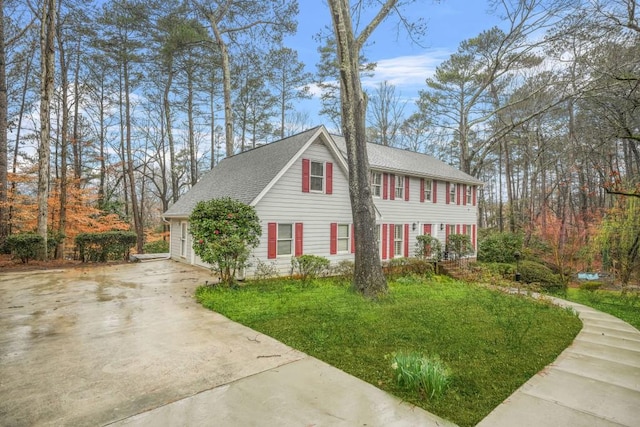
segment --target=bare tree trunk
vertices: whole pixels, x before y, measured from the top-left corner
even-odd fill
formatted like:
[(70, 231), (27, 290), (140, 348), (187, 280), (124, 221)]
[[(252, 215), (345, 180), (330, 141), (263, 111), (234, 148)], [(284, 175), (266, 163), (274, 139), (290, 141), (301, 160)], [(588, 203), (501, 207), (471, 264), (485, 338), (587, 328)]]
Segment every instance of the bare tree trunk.
[(365, 124), (366, 104), (360, 81), (359, 68), (359, 56), (362, 45), (374, 29), (387, 15), (396, 2), (392, 0), (387, 1), (374, 19), (356, 39), (353, 33), (349, 2), (345, 0), (329, 0), (337, 48), (337, 54), (340, 71), (342, 126), (347, 148), (347, 159), (349, 170), (349, 188), (355, 236), (355, 261), (354, 284), (355, 289), (367, 297), (374, 298), (388, 291), (387, 283), (382, 271), (376, 235), (377, 231), (374, 206), (369, 183), (369, 165), (366, 144), (366, 128)]
[(74, 110), (73, 133), (72, 143), (74, 154), (74, 175), (78, 183), (78, 187), (81, 178), (82, 170), (82, 144), (79, 127), (80, 121), (79, 122), (80, 115), (79, 110), (80, 102), (79, 77), (80, 71), (81, 45), (81, 41), (79, 37), (77, 44), (77, 48), (74, 75)]
[(226, 156), (232, 156), (234, 153), (234, 140), (233, 117), (233, 113), (231, 99), (231, 75), (229, 54), (227, 45), (224, 41), (217, 22), (212, 14), (206, 14), (215, 37), (215, 41), (221, 53), (221, 62), (223, 74), (223, 91), (225, 119), (225, 134)]
[[(66, 233), (67, 200), (67, 163), (69, 115), (68, 106), (68, 89), (67, 66), (63, 40), (63, 36), (59, 25), (57, 29), (58, 50), (59, 48), (58, 56), (60, 68), (61, 86), (62, 93), (61, 94), (62, 102), (61, 121), (62, 119), (60, 142), (61, 146), (60, 157), (59, 206), (58, 233), (62, 236)], [(57, 259), (62, 259), (64, 255), (65, 240), (63, 237), (58, 244), (55, 255)], [(60, 16), (58, 11), (58, 20), (60, 23)]]
[(4, 22), (4, 0), (0, 0), (0, 246), (9, 234), (9, 212), (7, 203), (8, 199), (8, 157), (7, 124), (8, 108), (6, 78), (6, 58), (5, 45)]
[(197, 182), (197, 160), (195, 142), (195, 134), (193, 112), (193, 100), (194, 96), (192, 71), (190, 67), (187, 73), (187, 91), (188, 89), (187, 99), (188, 132), (188, 142), (190, 162), (190, 182), (193, 187)]
[(167, 79), (164, 90), (163, 97), (163, 103), (166, 126), (166, 132), (169, 146), (170, 164), (170, 174), (172, 194), (172, 199), (174, 203), (178, 200), (179, 193), (178, 184), (178, 179), (176, 169), (176, 164), (175, 147), (172, 130), (171, 107), (169, 96), (173, 78), (173, 71), (172, 62), (168, 64)]
[(54, 62), (55, 50), (54, 46), (55, 34), (55, 15), (56, 11), (55, 0), (48, 0), (43, 3), (40, 39), (41, 45), (41, 68), (40, 127), (40, 142), (38, 151), (39, 165), (39, 174), (37, 196), (38, 213), (37, 218), (37, 232), (43, 239), (43, 246), (40, 252), (40, 256), (43, 260), (47, 260), (48, 202), (49, 191), (50, 149), (50, 105), (53, 97), (54, 81)]

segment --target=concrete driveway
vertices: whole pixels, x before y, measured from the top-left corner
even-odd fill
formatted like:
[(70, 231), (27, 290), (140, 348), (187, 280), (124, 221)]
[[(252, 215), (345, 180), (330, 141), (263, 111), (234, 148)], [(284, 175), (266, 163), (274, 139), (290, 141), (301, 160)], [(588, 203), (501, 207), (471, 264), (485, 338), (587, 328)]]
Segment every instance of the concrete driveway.
[(408, 405), (372, 386), (198, 305), (193, 298), (195, 287), (211, 279), (210, 272), (167, 260), (133, 264), (41, 272), (0, 273), (0, 425), (22, 426), (31, 425), (183, 425), (187, 426), (210, 425), (238, 426), (253, 425), (452, 425), (420, 409)]

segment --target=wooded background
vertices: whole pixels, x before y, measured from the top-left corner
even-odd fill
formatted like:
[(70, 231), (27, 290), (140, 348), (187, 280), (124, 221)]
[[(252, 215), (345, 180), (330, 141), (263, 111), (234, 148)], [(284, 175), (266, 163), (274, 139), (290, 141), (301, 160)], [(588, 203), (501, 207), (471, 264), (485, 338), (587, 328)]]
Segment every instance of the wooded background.
[[(322, 117), (328, 127), (341, 130), (335, 40), (330, 33), (317, 36), (320, 64), (303, 64), (283, 40), (296, 30), (297, 2), (293, 0), (126, 1), (34, 0), (1, 0), (0, 40), (0, 238), (25, 230), (65, 234), (67, 251), (76, 232), (132, 228), (137, 233), (139, 252), (150, 232), (162, 232), (161, 213), (222, 158), (315, 126), (309, 114), (296, 109), (296, 100), (311, 96), (311, 85), (322, 89)], [(638, 210), (628, 201), (640, 196), (640, 30), (636, 0), (505, 0), (486, 3), (504, 20), (500, 28), (490, 28), (466, 41), (428, 78), (415, 108), (409, 108), (393, 85), (385, 81), (367, 95), (367, 133), (369, 141), (434, 155), (487, 183), (480, 193), (480, 225), (484, 230), (522, 232), (528, 245), (545, 244), (557, 263), (587, 268), (598, 262), (597, 251), (590, 251), (606, 229), (611, 240), (631, 235), (628, 250), (638, 258)], [(361, 73), (375, 73), (375, 64), (361, 57)], [(421, 25), (407, 25), (408, 32), (428, 40)], [(405, 4), (405, 8), (420, 7), (420, 0)]]

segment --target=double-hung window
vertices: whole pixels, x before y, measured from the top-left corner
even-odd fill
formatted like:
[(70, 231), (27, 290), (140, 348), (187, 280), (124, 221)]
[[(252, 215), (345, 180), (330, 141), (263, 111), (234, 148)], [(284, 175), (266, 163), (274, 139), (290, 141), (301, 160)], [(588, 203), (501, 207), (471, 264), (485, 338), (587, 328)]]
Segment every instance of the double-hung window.
[(347, 224), (338, 224), (337, 247), (337, 252), (349, 252), (350, 232), (350, 226)]
[(398, 257), (402, 256), (403, 242), (403, 226), (401, 225), (395, 225), (394, 228), (394, 257)]
[(372, 172), (374, 171), (370, 172), (370, 180), (372, 195), (374, 197), (381, 197), (382, 193), (382, 174), (379, 172)]
[(456, 184), (452, 182), (449, 186), (449, 199), (450, 203), (455, 204), (456, 202)]
[(310, 165), (310, 190), (313, 191), (322, 192), (324, 189), (324, 164), (319, 162), (314, 162), (312, 161)]
[(396, 175), (395, 178), (395, 198), (398, 199), (403, 199), (404, 185), (404, 181), (405, 177), (400, 175)]
[(293, 228), (292, 224), (277, 224), (277, 255), (292, 255)]
[(472, 203), (472, 186), (468, 185), (466, 187), (466, 203), (467, 205), (471, 205)]
[(428, 179), (424, 179), (424, 197), (425, 201), (432, 201), (432, 180)]

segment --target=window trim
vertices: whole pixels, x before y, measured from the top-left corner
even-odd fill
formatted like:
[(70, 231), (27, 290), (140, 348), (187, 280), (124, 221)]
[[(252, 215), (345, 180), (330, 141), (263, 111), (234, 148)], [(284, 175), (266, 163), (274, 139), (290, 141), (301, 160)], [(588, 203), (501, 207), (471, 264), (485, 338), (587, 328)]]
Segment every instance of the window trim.
[[(378, 198), (382, 198), (383, 194), (382, 189), (383, 185), (382, 180), (382, 172), (370, 171), (370, 179), (371, 191), (372, 197)], [(378, 177), (378, 183), (376, 183), (376, 177)], [(378, 190), (378, 194), (376, 194), (376, 189)]]
[[(404, 255), (404, 228), (403, 224), (394, 224), (394, 234), (393, 238), (394, 252), (394, 258), (402, 258)], [(398, 248), (398, 243), (399, 245), (399, 251)]]
[[(424, 187), (423, 196), (425, 201), (433, 202), (432, 201), (433, 187), (433, 180), (425, 177), (424, 182)], [(427, 196), (428, 193), (428, 198)]]
[(472, 205), (472, 192), (473, 187), (471, 185), (467, 185), (466, 188), (465, 196), (466, 198), (466, 205)]
[(405, 182), (406, 177), (402, 175), (395, 175), (394, 191), (395, 199), (402, 200), (404, 200), (404, 196)]
[[(350, 224), (344, 224), (338, 223), (336, 231), (336, 253), (340, 254), (341, 253), (350, 253), (351, 234), (352, 232)], [(340, 231), (345, 229), (346, 226), (347, 233), (346, 237), (340, 235)], [(345, 245), (345, 249), (341, 249), (340, 245), (342, 241)]]
[(452, 204), (456, 204), (457, 202), (456, 194), (457, 192), (457, 184), (452, 182), (450, 182), (449, 187), (449, 203)]
[[(276, 223), (276, 257), (287, 257), (294, 256), (294, 249), (293, 245), (295, 237), (294, 232), (294, 223)], [(280, 227), (287, 225), (291, 227), (291, 237), (286, 239), (280, 238)], [(281, 241), (289, 241), (289, 254), (281, 254), (279, 249)]]
[[(309, 191), (315, 193), (324, 193), (326, 185), (326, 162), (321, 162), (310, 160), (309, 165)], [(321, 165), (322, 169), (322, 175), (313, 175), (313, 164)], [(313, 178), (320, 178), (322, 183), (321, 189), (313, 189)]]

